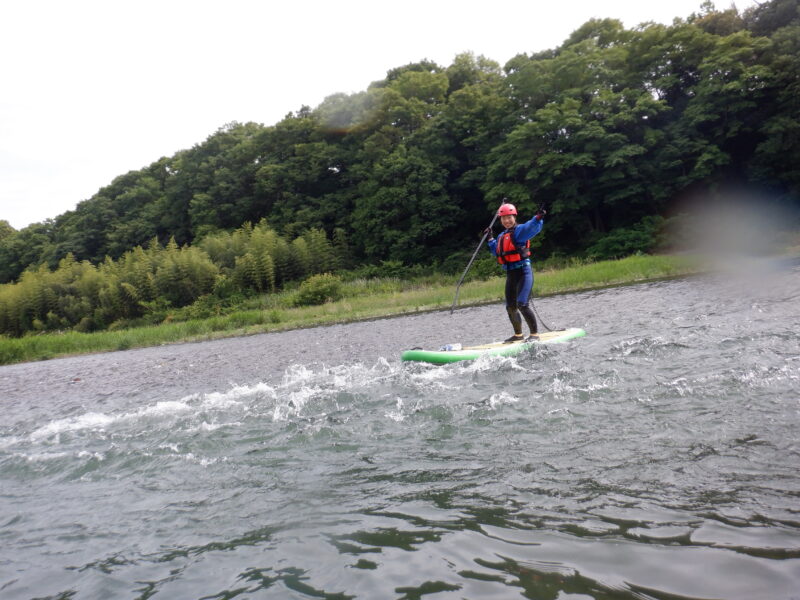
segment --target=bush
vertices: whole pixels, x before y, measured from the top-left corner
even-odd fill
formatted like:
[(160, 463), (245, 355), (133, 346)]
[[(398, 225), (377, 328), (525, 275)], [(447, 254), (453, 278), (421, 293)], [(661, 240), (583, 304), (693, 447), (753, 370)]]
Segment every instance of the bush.
[(382, 279), (393, 278), (406, 280), (424, 276), (429, 274), (435, 267), (427, 265), (418, 265), (406, 266), (401, 261), (389, 260), (385, 260), (378, 264), (362, 265), (355, 269), (347, 271), (338, 271), (344, 281), (350, 281), (362, 279)]
[(295, 297), (294, 302), (294, 306), (304, 306), (321, 305), (328, 301), (334, 301), (342, 298), (342, 284), (340, 279), (336, 276), (329, 273), (325, 273), (312, 276), (302, 283)]
[(221, 315), (227, 303), (217, 296), (213, 294), (207, 294), (200, 297), (191, 304), (175, 312), (179, 312), (182, 318), (180, 320), (202, 319)]
[(658, 244), (660, 231), (664, 224), (664, 219), (660, 217), (645, 217), (644, 219), (632, 227), (615, 229), (587, 249), (588, 256), (595, 260), (603, 260), (620, 258), (638, 253), (648, 253)]
[(78, 332), (87, 333), (96, 330), (97, 328), (92, 318), (88, 317), (83, 317), (78, 324), (75, 325), (73, 329)]
[[(471, 280), (485, 280), (497, 276), (502, 276), (503, 272), (502, 267), (497, 263), (497, 259), (486, 251), (486, 256), (480, 256), (476, 259), (467, 275), (466, 279)], [(465, 262), (464, 268), (467, 266)]]

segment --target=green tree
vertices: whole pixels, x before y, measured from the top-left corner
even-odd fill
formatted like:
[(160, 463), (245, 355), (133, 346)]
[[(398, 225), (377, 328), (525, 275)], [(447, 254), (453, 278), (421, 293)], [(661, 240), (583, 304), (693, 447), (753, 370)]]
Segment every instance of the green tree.
[(377, 259), (401, 260), (408, 263), (429, 262), (431, 255), (431, 248), (436, 246), (437, 238), (453, 226), (453, 221), (459, 221), (459, 210), (451, 206), (444, 190), (445, 172), (437, 168), (420, 150), (400, 146), (390, 155), (375, 165), (374, 178), (362, 185), (362, 197), (353, 215), (353, 220), (359, 234), (357, 243), (361, 244), (365, 255)]
[(771, 45), (766, 54), (767, 62), (772, 74), (767, 95), (759, 104), (760, 123), (758, 127), (760, 136), (749, 166), (749, 171), (753, 180), (800, 199), (800, 120), (797, 116), (800, 112), (800, 19), (795, 19), (793, 24), (779, 29), (771, 36)]
[(7, 220), (0, 220), (0, 241), (8, 237), (17, 231), (11, 226)]
[(256, 198), (255, 184), (257, 171), (261, 163), (263, 127), (254, 123), (230, 123), (219, 130), (203, 144), (184, 157), (184, 167), (192, 170), (193, 176), (185, 193), (188, 200), (188, 217), (191, 224), (191, 237), (202, 236), (212, 231), (235, 227), (250, 217)]
[(800, 24), (800, 2), (796, 0), (773, 0), (766, 2), (759, 2), (745, 11), (743, 18), (747, 28), (756, 36), (770, 37), (783, 27), (790, 27)]
[(485, 85), (494, 86), (502, 83), (502, 71), (498, 63), (481, 55), (476, 58), (472, 52), (466, 52), (457, 55), (454, 59), (452, 64), (445, 69), (448, 81), (448, 96), (460, 90), (470, 86), (480, 86)]
[[(457, 212), (447, 212), (459, 220), (460, 230), (470, 232), (482, 230), (486, 222), (486, 208), (482, 188), (487, 176), (487, 158), (491, 149), (500, 144), (516, 122), (513, 116), (513, 105), (505, 92), (505, 86), (498, 65), (481, 58), (475, 59), (470, 55), (458, 55), (446, 74), (451, 78), (448, 102), (424, 136), (419, 136), (418, 143), (428, 157), (434, 157), (437, 167), (446, 170), (445, 188), (452, 207), (459, 207)], [(464, 242), (459, 236), (448, 236), (441, 239), (443, 254), (457, 250)]]
[(19, 277), (25, 269), (31, 266), (36, 266), (48, 260), (53, 253), (53, 235), (54, 223), (48, 220), (42, 223), (35, 223), (0, 239), (0, 283), (13, 281)]

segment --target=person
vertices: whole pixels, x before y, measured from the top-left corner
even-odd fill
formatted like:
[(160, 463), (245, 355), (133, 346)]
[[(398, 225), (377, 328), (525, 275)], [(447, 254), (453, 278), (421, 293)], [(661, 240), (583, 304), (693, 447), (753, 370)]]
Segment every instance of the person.
[[(540, 209), (530, 221), (517, 225), (517, 210), (514, 205), (504, 201), (497, 212), (504, 230), (495, 240), (489, 227), (488, 248), (502, 266), (506, 274), (505, 296), (507, 312), (515, 333), (504, 342), (532, 341), (538, 338), (538, 328), (535, 316), (529, 304), (529, 299), (533, 284), (533, 275), (530, 258), (530, 240), (542, 230), (545, 211)], [(530, 330), (528, 338), (523, 338), (522, 318), (524, 318)]]

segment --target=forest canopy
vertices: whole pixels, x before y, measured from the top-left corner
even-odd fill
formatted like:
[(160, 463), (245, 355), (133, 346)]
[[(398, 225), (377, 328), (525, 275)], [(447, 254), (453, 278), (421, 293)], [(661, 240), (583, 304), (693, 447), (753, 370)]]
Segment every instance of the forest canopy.
[[(575, 31), (558, 48), (514, 57), (503, 66), (488, 58), (464, 52), (446, 67), (424, 60), (395, 68), (360, 93), (330, 95), (317, 108), (302, 107), (274, 125), (229, 122), (197, 145), (120, 176), (69, 212), (16, 231), (0, 220), (0, 284), (0, 304), (48, 272), (63, 270), (89, 286), (82, 316), (106, 325), (114, 315), (92, 316), (98, 307), (129, 304), (120, 314), (169, 294), (169, 279), (194, 269), (193, 292), (165, 301), (182, 305), (216, 288), (219, 277), (249, 290), (268, 291), (294, 278), (327, 270), (385, 263), (437, 266), (469, 251), (503, 197), (516, 204), (524, 217), (545, 206), (549, 216), (535, 252), (540, 254), (608, 256), (653, 249), (659, 224), (676, 213), (686, 197), (734, 186), (797, 205), (800, 194), (800, 0), (771, 0), (740, 13), (734, 7), (717, 11), (709, 1), (696, 13), (667, 25), (648, 23), (628, 29), (615, 19), (592, 19)], [(75, 326), (75, 320), (48, 309), (0, 329), (20, 333), (51, 312), (54, 326)], [(91, 287), (102, 275), (107, 286)]]

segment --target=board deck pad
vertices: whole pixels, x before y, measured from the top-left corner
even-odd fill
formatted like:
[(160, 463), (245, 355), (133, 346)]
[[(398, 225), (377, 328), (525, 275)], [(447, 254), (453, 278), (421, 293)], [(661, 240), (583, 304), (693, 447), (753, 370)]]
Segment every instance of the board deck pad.
[(457, 350), (428, 350), (416, 349), (404, 351), (401, 357), (402, 361), (416, 361), (437, 364), (445, 364), (465, 360), (472, 360), (484, 355), (510, 356), (518, 354), (535, 345), (540, 344), (558, 343), (586, 335), (585, 330), (578, 328), (570, 328), (565, 330), (553, 331), (539, 334), (538, 339), (530, 342), (523, 341), (509, 343), (495, 342), (479, 345), (463, 347)]

